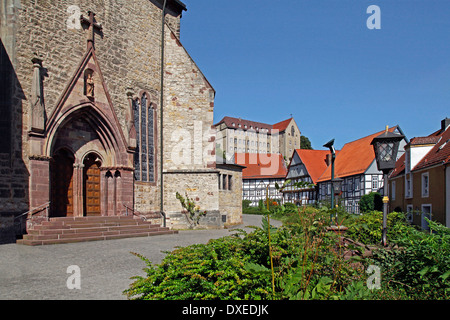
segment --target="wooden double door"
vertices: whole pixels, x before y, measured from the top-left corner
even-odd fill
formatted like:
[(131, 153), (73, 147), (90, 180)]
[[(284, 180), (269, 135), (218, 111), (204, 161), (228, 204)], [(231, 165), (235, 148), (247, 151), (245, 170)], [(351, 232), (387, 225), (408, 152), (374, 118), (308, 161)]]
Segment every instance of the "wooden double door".
[(84, 216), (101, 216), (101, 195), (100, 168), (100, 164), (96, 156), (91, 154), (87, 156), (84, 162), (83, 175), (83, 188), (84, 194), (83, 198), (84, 206), (83, 210), (84, 212)]
[(79, 206), (82, 211), (83, 216), (101, 216), (101, 192), (100, 163), (95, 154), (89, 154), (85, 159), (83, 163), (82, 169), (74, 169), (74, 158), (68, 151), (62, 151), (53, 156), (53, 162), (51, 172), (51, 217), (57, 217), (74, 216), (74, 202), (78, 199), (83, 204)]

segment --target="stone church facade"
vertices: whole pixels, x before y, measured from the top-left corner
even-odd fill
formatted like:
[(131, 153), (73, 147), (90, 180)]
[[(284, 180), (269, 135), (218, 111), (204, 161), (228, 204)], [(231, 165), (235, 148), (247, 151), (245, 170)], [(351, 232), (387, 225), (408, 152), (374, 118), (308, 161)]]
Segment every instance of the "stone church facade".
[[(187, 225), (175, 192), (188, 193), (207, 214), (202, 223), (210, 227), (222, 227), (224, 222), (240, 220), (226, 216), (226, 208), (219, 208), (218, 180), (220, 173), (215, 164), (213, 115), (215, 91), (180, 42), (180, 17), (187, 7), (178, 0), (113, 0), (37, 1), (1, 0), (0, 16), (2, 92), (0, 110), (0, 211), (4, 217), (34, 210), (28, 214), (30, 226), (50, 217), (115, 216), (130, 214), (158, 217), (170, 228), (183, 228)], [(166, 19), (162, 22), (163, 4)]]

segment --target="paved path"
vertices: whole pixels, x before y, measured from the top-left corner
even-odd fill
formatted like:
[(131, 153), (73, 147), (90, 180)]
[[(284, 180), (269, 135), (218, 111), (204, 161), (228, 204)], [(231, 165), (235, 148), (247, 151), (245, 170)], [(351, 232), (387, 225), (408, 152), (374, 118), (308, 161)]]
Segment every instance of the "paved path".
[[(210, 239), (223, 237), (230, 234), (230, 230), (218, 230), (181, 231), (175, 235), (166, 235), (147, 237), (65, 244), (50, 245), (33, 247), (13, 244), (0, 245), (0, 299), (79, 299), (83, 300), (104, 299), (127, 299), (122, 293), (134, 281), (129, 278), (136, 275), (146, 275), (142, 270), (145, 266), (144, 262), (129, 252), (137, 252), (147, 257), (154, 263), (160, 263), (164, 256), (164, 251), (171, 251), (177, 246), (186, 246), (197, 243), (206, 243)], [(81, 276), (81, 289), (68, 289), (66, 283), (71, 274), (67, 272), (67, 268), (72, 265), (79, 265)], [(244, 226), (237, 226), (241, 228), (251, 225), (261, 226), (261, 216), (251, 215), (244, 215)], [(280, 222), (272, 220), (274, 225), (280, 225)]]

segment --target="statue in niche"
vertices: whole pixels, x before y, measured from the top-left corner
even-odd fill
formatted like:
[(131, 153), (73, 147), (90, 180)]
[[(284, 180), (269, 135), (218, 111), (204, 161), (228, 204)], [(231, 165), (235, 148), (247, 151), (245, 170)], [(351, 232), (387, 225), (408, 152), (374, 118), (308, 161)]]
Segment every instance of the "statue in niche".
[(85, 89), (85, 95), (90, 98), (93, 98), (94, 96), (94, 86), (93, 71), (89, 69), (87, 69), (85, 73), (85, 86), (84, 91)]

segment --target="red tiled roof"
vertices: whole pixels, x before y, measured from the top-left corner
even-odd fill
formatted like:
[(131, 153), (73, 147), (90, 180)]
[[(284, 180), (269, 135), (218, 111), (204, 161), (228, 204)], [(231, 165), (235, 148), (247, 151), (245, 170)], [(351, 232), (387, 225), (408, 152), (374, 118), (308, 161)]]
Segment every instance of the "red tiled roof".
[(331, 154), (329, 150), (317, 150), (299, 149), (295, 149), (295, 151), (299, 156), (314, 184), (316, 184), (319, 177), (323, 174), (327, 167), (326, 158), (327, 154)]
[[(450, 126), (444, 131), (440, 131), (437, 136), (438, 138), (437, 143), (433, 147), (419, 162), (413, 169), (414, 170), (422, 169), (431, 166), (438, 164), (446, 164), (450, 163)], [(436, 136), (437, 132), (431, 134)]]
[[(375, 159), (375, 154), (371, 143), (373, 138), (383, 133), (384, 130), (362, 138), (345, 144), (341, 150), (336, 156), (335, 161), (335, 178), (340, 177), (344, 177), (364, 173)], [(319, 182), (331, 180), (331, 166), (329, 166), (318, 180)], [(393, 127), (388, 130), (392, 133), (397, 127)]]
[(238, 129), (245, 131), (250, 130), (254, 130), (258, 132), (262, 129), (266, 129), (269, 131), (266, 133), (271, 134), (273, 129), (278, 131), (276, 132), (281, 132), (285, 131), (287, 127), (293, 118), (288, 119), (272, 125), (264, 123), (247, 120), (239, 118), (229, 117), (227, 116), (213, 126), (217, 126), (224, 122), (227, 127)]
[(389, 178), (393, 178), (405, 172), (405, 158), (406, 153), (403, 153), (401, 157), (397, 160), (394, 170), (391, 173), (389, 177)]
[[(214, 125), (216, 126), (224, 122), (227, 127), (238, 129), (241, 129), (245, 131), (250, 129), (251, 126), (253, 130), (256, 130), (256, 128), (261, 129), (268, 129), (270, 133), (272, 127), (273, 126), (269, 124), (252, 121), (247, 120), (239, 118), (230, 117), (226, 116), (221, 121)], [(239, 127), (239, 124), (241, 124), (241, 127)], [(233, 127), (233, 123), (235, 124)]]
[(436, 144), (438, 141), (440, 137), (433, 134), (432, 135), (425, 137), (415, 137), (411, 139), (410, 144), (413, 145), (433, 144)]
[(235, 163), (245, 167), (242, 172), (242, 179), (280, 178), (285, 178), (287, 171), (283, 158), (281, 154), (269, 154), (247, 153), (235, 153)]
[(290, 118), (283, 121), (277, 123), (272, 126), (272, 129), (277, 130), (280, 132), (281, 132), (285, 131), (287, 127), (293, 118)]

